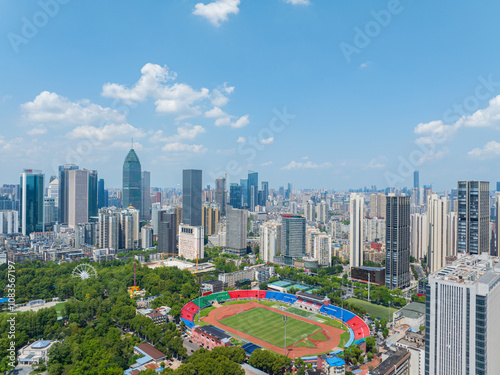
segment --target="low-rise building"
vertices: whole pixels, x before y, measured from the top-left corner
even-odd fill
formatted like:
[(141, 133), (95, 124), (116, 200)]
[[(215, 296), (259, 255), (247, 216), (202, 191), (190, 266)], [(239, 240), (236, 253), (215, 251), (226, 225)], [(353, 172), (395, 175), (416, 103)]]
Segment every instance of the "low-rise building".
[(395, 351), (391, 350), (382, 356), (383, 361), (370, 373), (373, 375), (410, 375), (410, 353), (408, 350), (401, 348), (397, 348)]
[(19, 353), (18, 360), (19, 364), (24, 365), (32, 365), (42, 363), (48, 361), (48, 355), (49, 351), (53, 344), (58, 341), (43, 340), (39, 340), (31, 344), (26, 345), (17, 352)]
[(144, 343), (134, 347), (134, 354), (140, 355), (143, 357), (138, 358), (136, 362), (129, 369), (124, 372), (125, 375), (138, 375), (142, 371), (150, 369), (154, 371), (159, 373), (163, 369), (160, 365), (160, 363), (166, 360), (167, 356), (152, 345)]
[(161, 307), (154, 309), (138, 309), (136, 312), (137, 315), (140, 314), (153, 320), (153, 322), (157, 325), (166, 324), (168, 321), (168, 313), (170, 312), (171, 308), (166, 306), (161, 306)]
[(231, 336), (228, 335), (221, 330), (215, 327), (210, 325), (204, 326), (195, 326), (191, 331), (191, 340), (201, 346), (211, 350), (215, 347), (221, 346), (226, 347), (230, 346), (230, 342)]
[(397, 325), (401, 325), (405, 324), (410, 326), (413, 329), (418, 331), (421, 326), (425, 325), (426, 312), (426, 308), (425, 303), (411, 302), (393, 314), (393, 322)]
[(344, 375), (345, 373), (345, 369), (346, 365), (343, 359), (340, 358), (336, 356), (332, 356), (334, 357), (328, 357), (324, 359), (323, 366), (327, 375)]

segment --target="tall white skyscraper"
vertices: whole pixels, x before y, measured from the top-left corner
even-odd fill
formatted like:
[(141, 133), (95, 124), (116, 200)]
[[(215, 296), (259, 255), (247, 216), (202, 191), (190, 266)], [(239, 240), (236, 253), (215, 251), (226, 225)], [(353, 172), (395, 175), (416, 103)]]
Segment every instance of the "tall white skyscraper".
[(316, 219), (316, 213), (315, 206), (313, 202), (309, 200), (310, 201), (307, 201), (305, 205), (304, 210), (306, 221), (311, 222), (315, 221)]
[(493, 258), (484, 253), (480, 255), (467, 255), (460, 258), (452, 264), (430, 275), (426, 293), (427, 297), (426, 308), (425, 375), (438, 375), (476, 374), (495, 375), (499, 373), (500, 365), (500, 357), (497, 352), (500, 345), (500, 322), (497, 315), (500, 310), (500, 266), (497, 258)]
[(411, 255), (417, 260), (423, 259), (424, 257), (428, 255), (429, 231), (429, 226), (427, 213), (422, 214), (418, 213), (415, 213), (410, 216), (411, 225), (410, 223), (410, 232), (411, 238), (410, 243), (411, 251)]
[(184, 224), (180, 224), (179, 229), (179, 255), (187, 259), (193, 260), (194, 259), (200, 259), (204, 258), (204, 227), (200, 226), (192, 226)]
[(363, 265), (363, 243), (364, 239), (363, 226), (363, 220), (364, 200), (363, 196), (356, 194), (351, 194), (350, 201), (350, 249), (350, 267), (359, 267)]
[(385, 243), (385, 219), (380, 219), (376, 217), (374, 218), (364, 218), (363, 222), (364, 226), (363, 230), (364, 236), (364, 240), (371, 242), (377, 241), (381, 243)]
[(324, 267), (328, 267), (332, 265), (332, 240), (331, 236), (325, 234), (321, 234), (314, 237), (314, 252), (313, 257), (318, 260), (318, 264)]
[(448, 247), (448, 199), (444, 197), (440, 197), (437, 193), (433, 193), (429, 195), (427, 203), (428, 210), (429, 230), (430, 235), (428, 257), (427, 262), (430, 272), (435, 272), (445, 266)]
[(68, 226), (75, 229), (77, 224), (89, 222), (88, 211), (89, 204), (88, 199), (89, 196), (88, 185), (89, 178), (87, 170), (74, 169), (69, 171), (68, 177)]
[(259, 229), (260, 233), (260, 247), (259, 249), (260, 259), (265, 262), (274, 262), (274, 257), (281, 248), (281, 224), (277, 221), (269, 221), (262, 224)]
[(318, 222), (325, 223), (328, 221), (328, 207), (325, 201), (324, 200), (317, 204), (316, 207), (316, 219)]

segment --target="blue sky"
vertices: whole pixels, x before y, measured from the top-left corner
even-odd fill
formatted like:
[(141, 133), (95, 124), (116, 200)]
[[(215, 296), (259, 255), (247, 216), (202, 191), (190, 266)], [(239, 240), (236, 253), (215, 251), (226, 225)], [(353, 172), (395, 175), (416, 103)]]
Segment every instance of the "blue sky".
[(67, 0), (40, 2), (1, 1), (0, 11), (0, 183), (16, 183), (23, 167), (41, 169), (48, 175), (54, 174), (54, 167), (70, 160), (87, 169), (97, 169), (110, 187), (120, 187), (122, 164), (132, 138), (144, 170), (151, 171), (152, 186), (177, 186), (183, 168), (198, 168), (204, 170), (204, 184), (213, 184), (213, 179), (227, 171), (230, 182), (238, 181), (251, 168), (274, 187), (291, 182), (298, 188), (344, 189), (366, 186), (411, 186), (413, 169), (420, 169), (420, 184), (432, 184), (439, 190), (455, 187), (458, 179), (500, 180), (497, 170), (500, 153), (500, 67), (500, 25), (497, 20), (500, 2), (335, 1), (303, 0), (132, 1), (80, 2)]

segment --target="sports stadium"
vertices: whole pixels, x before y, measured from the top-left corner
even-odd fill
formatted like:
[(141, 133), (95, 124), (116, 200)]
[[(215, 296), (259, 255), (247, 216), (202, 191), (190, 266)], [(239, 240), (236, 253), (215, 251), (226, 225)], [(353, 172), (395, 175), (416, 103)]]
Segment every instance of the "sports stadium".
[[(197, 324), (210, 324), (224, 331), (239, 341), (254, 344), (253, 347), (260, 347), (284, 354), (292, 358), (311, 358), (322, 354), (337, 353), (345, 347), (369, 337), (370, 331), (363, 319), (349, 311), (330, 304), (330, 300), (326, 297), (303, 292), (294, 294), (257, 290), (237, 290), (204, 295), (184, 305), (181, 311), (181, 319), (189, 330)], [(286, 344), (284, 331), (286, 317)]]

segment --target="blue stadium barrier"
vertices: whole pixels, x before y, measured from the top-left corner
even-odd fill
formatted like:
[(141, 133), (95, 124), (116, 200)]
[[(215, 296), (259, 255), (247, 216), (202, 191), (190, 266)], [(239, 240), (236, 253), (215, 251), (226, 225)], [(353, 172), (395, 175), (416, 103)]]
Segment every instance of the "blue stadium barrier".
[(349, 330), (350, 337), (348, 342), (346, 343), (345, 348), (347, 348), (353, 344), (355, 336), (353, 331), (350, 327), (348, 330)]
[(195, 325), (194, 323), (183, 318), (180, 319), (185, 323), (185, 324), (188, 328), (192, 329)]

